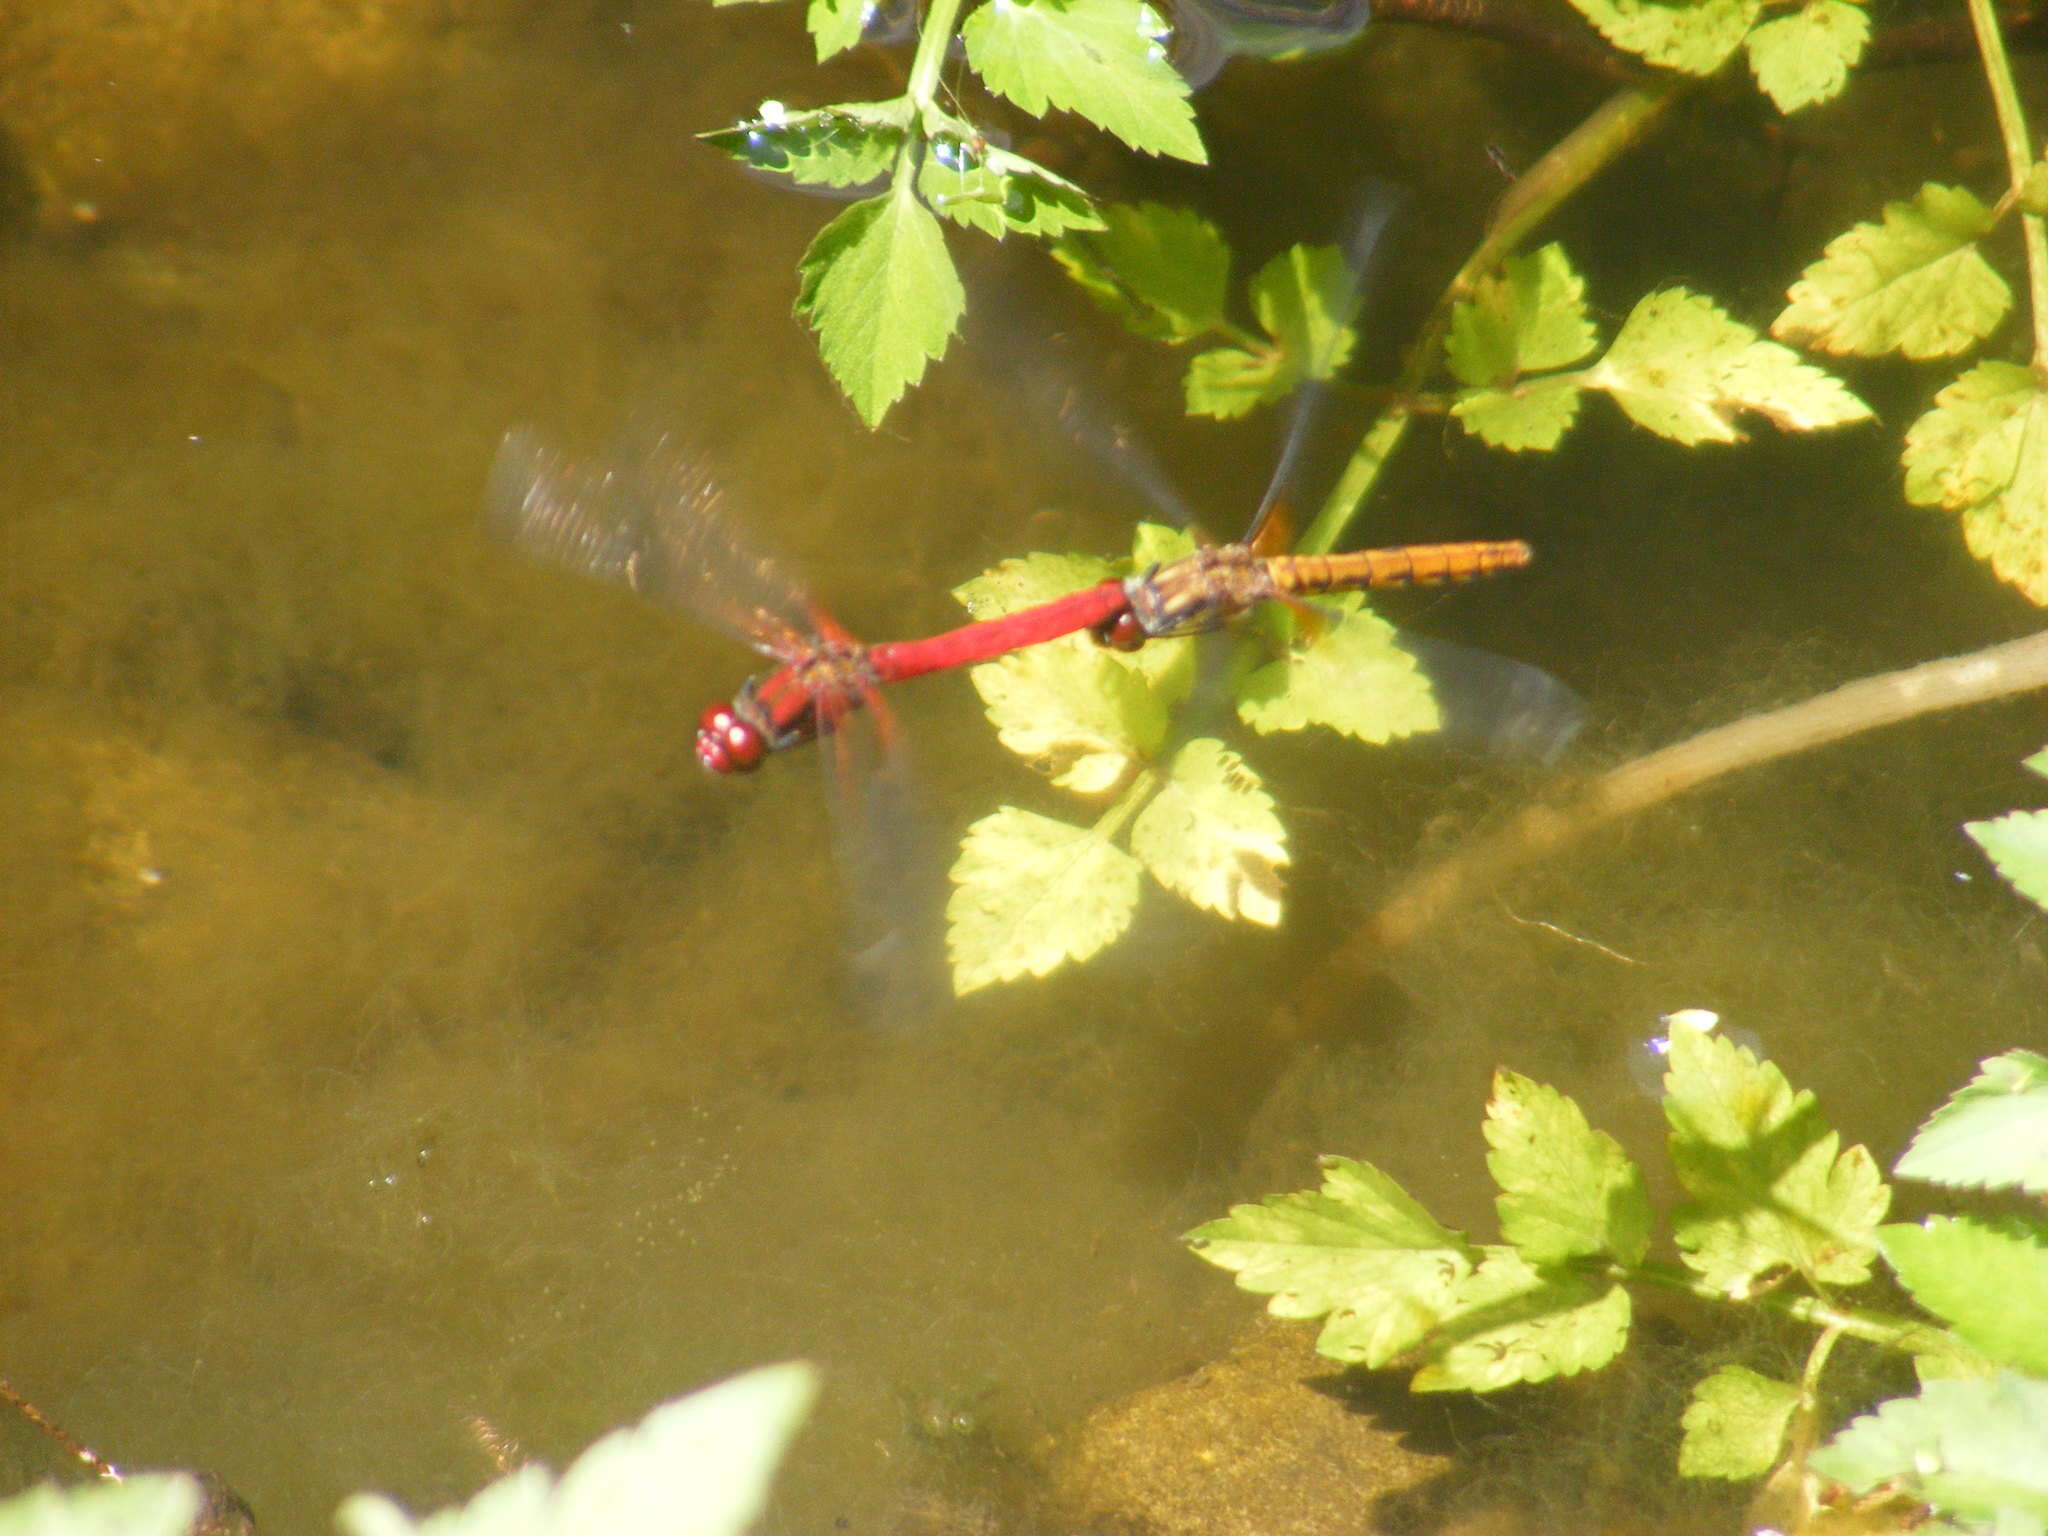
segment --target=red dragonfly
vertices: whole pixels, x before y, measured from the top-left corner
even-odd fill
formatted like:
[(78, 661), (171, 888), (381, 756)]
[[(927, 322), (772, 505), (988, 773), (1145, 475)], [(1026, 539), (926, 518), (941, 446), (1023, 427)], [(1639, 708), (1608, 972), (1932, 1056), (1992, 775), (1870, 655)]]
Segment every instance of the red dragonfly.
[(972, 623), (923, 639), (863, 646), (774, 565), (746, 552), (732, 529), (720, 484), (676, 437), (663, 433), (646, 451), (612, 462), (575, 461), (522, 429), (506, 435), (492, 473), (486, 502), (492, 522), (523, 550), (587, 574), (616, 581), (660, 603), (717, 620), (781, 665), (747, 681), (730, 701), (709, 705), (700, 716), (695, 750), (704, 768), (722, 774), (753, 771), (767, 755), (833, 732), (847, 713), (876, 704), (880, 686), (936, 671), (975, 664), (1045, 640), (1114, 623), (1128, 602), (1122, 582), (1109, 581), (1017, 614)]
[(1262, 554), (1265, 541), (1212, 547), (1122, 580), (1112, 579), (1025, 610), (914, 640), (861, 645), (773, 565), (744, 551), (729, 522), (720, 484), (674, 436), (663, 434), (648, 451), (615, 463), (575, 461), (524, 430), (514, 430), (501, 446), (486, 499), (493, 520), (521, 549), (588, 574), (620, 582), (653, 600), (718, 619), (781, 664), (700, 713), (695, 750), (704, 768), (722, 774), (753, 771), (770, 754), (833, 732), (847, 713), (876, 704), (881, 685), (988, 661), (1011, 651), (1085, 630), (1120, 648), (1210, 629), (1263, 600), (1290, 601), (1332, 591), (1468, 580), (1528, 564), (1530, 548), (1515, 541), (1406, 546), (1319, 557)]

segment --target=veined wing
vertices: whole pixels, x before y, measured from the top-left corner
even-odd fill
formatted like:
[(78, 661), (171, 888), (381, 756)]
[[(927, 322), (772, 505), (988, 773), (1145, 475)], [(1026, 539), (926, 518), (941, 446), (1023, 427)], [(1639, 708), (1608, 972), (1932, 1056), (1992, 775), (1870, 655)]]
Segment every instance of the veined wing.
[(672, 432), (654, 433), (638, 451), (602, 458), (575, 458), (528, 428), (514, 428), (501, 444), (486, 490), (486, 514), (493, 528), (524, 552), (538, 559), (623, 585), (657, 602), (728, 629), (768, 655), (791, 661), (810, 648), (801, 627), (812, 606), (800, 586), (767, 560), (747, 549), (734, 530), (723, 488), (698, 456)]

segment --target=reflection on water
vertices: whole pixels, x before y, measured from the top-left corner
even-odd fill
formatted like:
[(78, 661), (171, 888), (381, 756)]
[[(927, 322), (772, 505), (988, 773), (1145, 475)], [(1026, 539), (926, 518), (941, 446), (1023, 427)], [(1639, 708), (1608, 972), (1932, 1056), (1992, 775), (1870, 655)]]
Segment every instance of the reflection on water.
[[(600, 430), (638, 393), (690, 419), (823, 590), (872, 632), (918, 632), (952, 619), (942, 588), (1016, 548), (1063, 471), (1004, 430), (1003, 390), (953, 370), (876, 438), (858, 434), (786, 311), (818, 206), (749, 187), (686, 136), (810, 75), (806, 40), (755, 18), (661, 7), (626, 32), (581, 19), (479, 39), (434, 89), (359, 102), (342, 138), (164, 185), (80, 244), (24, 237), (0, 255), (9, 500), (0, 510), (0, 1028), (5, 1028), (6, 1376), (124, 1465), (206, 1465), (245, 1492), (270, 1530), (314, 1530), (355, 1486), (443, 1502), (492, 1475), (474, 1423), (555, 1463), (656, 1401), (745, 1365), (803, 1353), (823, 1363), (828, 1388), (775, 1517), (784, 1531), (975, 1528), (1088, 1406), (1201, 1361), (1248, 1307), (1172, 1242), (1231, 1198), (1300, 1185), (1315, 1151), (1373, 1156), (1441, 1211), (1486, 1229), (1477, 1112), (1496, 1060), (1560, 1083), (1639, 1146), (1657, 1137), (1622, 1063), (1642, 1019), (1699, 996), (1758, 1026), (1786, 1071), (1881, 1152), (1982, 1051), (2040, 1034), (2038, 974), (2014, 974), (2021, 914), (1991, 882), (1957, 886), (1955, 822), (2026, 798), (2015, 764), (2038, 730), (2009, 717), (1897, 733), (1667, 812), (1538, 871), (1503, 904), (1447, 924), (1359, 1005), (1359, 1036), (1295, 1054), (1257, 1033), (1277, 996), (1403, 864), (1513, 791), (1479, 763), (1417, 750), (1375, 764), (1310, 743), (1260, 751), (1302, 818), (1298, 921), (1277, 938), (1228, 934), (1157, 907), (1134, 941), (1082, 975), (980, 1001), (917, 1039), (876, 1039), (848, 1004), (818, 782), (801, 763), (744, 785), (708, 781), (690, 760), (689, 723), (750, 661), (620, 597), (531, 572), (479, 536), (476, 500), (500, 432), (523, 418)], [(1607, 503), (1580, 462), (1567, 499), (1537, 465), (1510, 502), (1494, 469), (1422, 453), (1396, 507), (1445, 517), (1392, 535), (1459, 536), (1461, 517), (1538, 540), (1541, 579), (1403, 615), (1547, 666), (1589, 693), (1611, 750), (1679, 735), (1708, 696), (1731, 714), (1878, 661), (1849, 617), (1904, 589), (1975, 612), (1976, 577), (1888, 547), (1821, 592), (1784, 500), (1841, 493), (1771, 481), (1796, 548), (1762, 567), (1726, 520), (1767, 498), (1664, 454)], [(955, 678), (905, 701), (939, 818), (956, 828), (1017, 787)], [(1650, 524), (1601, 525), (1674, 470), (1685, 491)], [(14, 1481), (51, 1472), (47, 1449), (10, 1428), (0, 1440)], [(1126, 510), (1105, 492), (1075, 542), (1120, 548)], [(1907, 656), (1949, 649), (1969, 618), (1886, 634)], [(1217, 457), (1178, 478), (1255, 486), (1261, 471)], [(1816, 603), (1833, 648), (1801, 662)], [(1595, 938), (1630, 967), (1514, 916)]]

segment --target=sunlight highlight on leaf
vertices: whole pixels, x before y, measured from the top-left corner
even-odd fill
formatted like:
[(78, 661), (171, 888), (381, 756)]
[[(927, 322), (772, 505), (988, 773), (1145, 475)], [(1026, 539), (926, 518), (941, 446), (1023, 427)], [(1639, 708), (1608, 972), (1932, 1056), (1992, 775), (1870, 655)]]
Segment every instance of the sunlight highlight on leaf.
[(1159, 14), (1137, 0), (990, 0), (969, 16), (959, 31), (972, 68), (990, 88), (1037, 116), (1054, 107), (1079, 113), (1142, 152), (1165, 155), (1200, 164), (1207, 158), (1195, 125), (1187, 83), (1168, 61), (1162, 41), (1168, 30)]
[(1576, 8), (1616, 46), (1660, 66), (1699, 76), (1714, 74), (1739, 46), (1762, 10), (1761, 0), (1697, 0), (1693, 3), (1666, 3), (1662, 0), (1572, 0)]
[(1750, 66), (1760, 87), (1784, 114), (1834, 98), (1843, 90), (1851, 70), (1861, 58), (1870, 36), (1870, 21), (1861, 7), (1846, 0), (1810, 0), (1798, 10), (1758, 25), (1745, 39)]
[(1167, 707), (1131, 668), (1084, 637), (1071, 637), (1022, 650), (971, 670), (970, 677), (1004, 746), (1050, 776), (1059, 786), (1085, 795), (1105, 792), (1122, 780), (1136, 763), (1151, 760), (1163, 747), (1168, 726)]
[(1536, 1269), (1512, 1248), (1488, 1247), (1482, 1264), (1456, 1286), (1448, 1316), (1422, 1347), (1426, 1363), (1414, 1376), (1411, 1389), (1420, 1392), (1457, 1390), (1486, 1391), (1599, 1368), (1611, 1361), (1625, 1344), (1633, 1312), (1629, 1292), (1611, 1280), (1566, 1269)]
[(921, 378), (930, 361), (942, 356), (965, 308), (965, 295), (936, 219), (907, 184), (850, 206), (821, 230), (800, 262), (800, 290), (794, 311), (818, 333), (821, 356), (868, 426), (875, 426), (908, 386)]
[(1317, 604), (1340, 615), (1314, 644), (1262, 666), (1247, 678), (1239, 691), (1239, 716), (1261, 733), (1301, 729), (1320, 724), (1360, 740), (1377, 744), (1438, 728), (1442, 720), (1429, 686), (1414, 658), (1396, 644), (1394, 627), (1365, 608), (1357, 594), (1346, 594)]
[(202, 1507), (201, 1489), (193, 1478), (182, 1474), (146, 1473), (124, 1477), (118, 1482), (102, 1480), (68, 1488), (45, 1483), (0, 1502), (0, 1536), (184, 1536), (193, 1529)]
[(1084, 960), (1118, 938), (1129, 925), (1139, 899), (1142, 869), (1139, 862), (1091, 829), (1074, 826), (1007, 805), (972, 825), (950, 874), (956, 888), (946, 906), (954, 991), (963, 996), (981, 987), (1030, 975), (1043, 976), (1066, 962)]
[(808, 0), (806, 8), (806, 25), (813, 37), (817, 60), (821, 62), (856, 45), (860, 40), (865, 26), (865, 0)]
[(1884, 1255), (1916, 1302), (1949, 1325), (1967, 1343), (1993, 1361), (2048, 1379), (2048, 1236), (2022, 1222), (1934, 1216), (1919, 1224), (1892, 1224), (1879, 1230)]
[(1970, 1530), (1997, 1531), (2003, 1536), (2040, 1529), (2048, 1516), (2048, 1381), (2030, 1380), (2008, 1373), (1989, 1379), (1929, 1381), (1917, 1396), (1894, 1399), (1855, 1421), (1811, 1457), (1811, 1469), (1859, 1494), (1888, 1483), (1970, 1524)]
[(799, 185), (853, 187), (877, 180), (888, 172), (901, 145), (909, 118), (907, 101), (872, 103), (849, 103), (791, 114), (775, 103), (764, 103), (760, 116), (725, 129), (699, 134), (699, 138), (754, 169), (785, 175)]
[(1664, 1104), (1674, 1165), (1690, 1200), (1676, 1211), (1672, 1230), (1686, 1262), (1710, 1283), (1734, 1296), (1776, 1268), (1789, 1267), (1818, 1284), (1848, 1285), (1867, 1280), (1875, 1253), (1875, 1231), (1889, 1204), (1891, 1194), (1866, 1149), (1855, 1145), (1837, 1155), (1838, 1136), (1823, 1123), (1811, 1091), (1794, 1092), (1778, 1068), (1719, 1035), (1678, 1029), (1671, 1034)]
[(2001, 874), (2021, 894), (2042, 908), (2048, 908), (2048, 811), (2015, 812), (1998, 818), (1964, 824), (1964, 831), (1976, 841)]
[(1742, 1365), (1722, 1367), (1697, 1384), (1682, 1419), (1684, 1433), (1678, 1463), (1681, 1476), (1746, 1480), (1764, 1475), (1778, 1462), (1790, 1419), (1799, 1402), (1799, 1388), (1794, 1384), (1766, 1377)]
[(1577, 1104), (1554, 1089), (1507, 1070), (1497, 1070), (1485, 1126), (1489, 1170), (1501, 1190), (1497, 1201), (1502, 1233), (1531, 1264), (1545, 1265), (1604, 1255), (1628, 1265), (1640, 1264), (1647, 1250), (1651, 1215), (1642, 1174), (1612, 1137), (1591, 1127)]
[(2013, 297), (2004, 279), (1985, 261), (1975, 242), (1992, 228), (1991, 212), (1968, 190), (1927, 183), (1912, 200), (1886, 204), (1881, 224), (1861, 223), (1834, 239), (1788, 292), (1789, 305), (1771, 325), (1771, 335), (1832, 353), (1876, 356), (1895, 350), (1911, 359), (1925, 359), (1953, 354), (1988, 336), (2004, 318)]
[(1205, 737), (1188, 742), (1174, 757), (1166, 785), (1144, 806), (1131, 830), (1131, 851), (1161, 883), (1199, 907), (1265, 926), (1276, 926), (1281, 916), (1282, 870), (1289, 862), (1284, 828), (1256, 774), (1220, 742)]
[(1707, 441), (1734, 442), (1744, 437), (1733, 422), (1742, 412), (1764, 415), (1782, 430), (1810, 430), (1868, 419), (1871, 410), (1838, 380), (1727, 316), (1710, 300), (1679, 287), (1650, 294), (1636, 306), (1603, 359), (1579, 377), (1585, 387), (1606, 389), (1630, 417), (1653, 432), (1689, 446)]
[(1917, 505), (1936, 506), (1962, 513), (1964, 537), (1971, 551), (2037, 604), (2048, 604), (2048, 400), (2028, 369), (2019, 365), (1993, 361), (1978, 364), (1936, 395), (1934, 406), (1908, 429), (1903, 456), (1906, 498)]
[(1443, 1315), (1460, 1280), (1470, 1273), (1476, 1253), (1460, 1234), (1441, 1226), (1391, 1179), (1368, 1164), (1336, 1156), (1325, 1160), (1321, 1190), (1268, 1197), (1259, 1203), (1233, 1206), (1229, 1215), (1196, 1228), (1185, 1238), (1198, 1257), (1235, 1273), (1241, 1290), (1272, 1296), (1268, 1311), (1279, 1318), (1329, 1317), (1316, 1348), (1326, 1356), (1378, 1368), (1422, 1341)]
[(2048, 1056), (2016, 1049), (1983, 1061), (1978, 1076), (1957, 1092), (1921, 1127), (1893, 1170), (1898, 1176), (1963, 1188), (2016, 1188), (2038, 1195), (2048, 1195)]

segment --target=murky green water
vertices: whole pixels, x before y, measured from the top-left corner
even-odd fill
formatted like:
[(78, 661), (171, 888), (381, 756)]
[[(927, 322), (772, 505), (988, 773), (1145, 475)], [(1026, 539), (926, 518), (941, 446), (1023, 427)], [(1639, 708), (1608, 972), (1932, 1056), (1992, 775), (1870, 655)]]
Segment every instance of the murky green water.
[[(1035, 542), (1119, 548), (1132, 507), (1013, 418), (1001, 362), (952, 370), (871, 438), (833, 396), (789, 311), (795, 258), (828, 208), (751, 185), (689, 140), (760, 98), (815, 88), (792, 15), (650, 9), (487, 33), (435, 90), (359, 99), (317, 142), (212, 171), (83, 240), (21, 239), (0, 255), (0, 452), (0, 1026), (6, 1042), (1, 1372), (117, 1460), (215, 1468), (278, 1530), (320, 1530), (341, 1494), (372, 1484), (430, 1506), (492, 1475), (471, 1418), (557, 1462), (659, 1399), (754, 1362), (805, 1354), (825, 1364), (828, 1397), (789, 1475), (780, 1529), (876, 1531), (931, 1490), (980, 1490), (1100, 1401), (1200, 1361), (1247, 1308), (1172, 1240), (1233, 1197), (1308, 1182), (1315, 1150), (1374, 1157), (1460, 1220), (1485, 1225), (1477, 1114), (1496, 1061), (1557, 1081), (1649, 1151), (1654, 1112), (1629, 1089), (1624, 1051), (1666, 1009), (1708, 1005), (1748, 1025), (1881, 1156), (1982, 1051), (2044, 1036), (2038, 924), (1987, 878), (1954, 826), (2027, 799), (2015, 762), (2048, 732), (2028, 705), (1924, 724), (1773, 769), (1620, 829), (1441, 927), (1358, 1004), (1358, 1036), (1294, 1056), (1259, 1032), (1275, 997), (1415, 859), (1516, 791), (1483, 764), (1288, 746), (1261, 756), (1300, 831), (1299, 922), (1277, 938), (1221, 934), (1152, 901), (1137, 939), (1088, 972), (968, 1002), (917, 1038), (878, 1037), (845, 998), (821, 785), (808, 755), (731, 784), (696, 771), (688, 724), (750, 668), (740, 648), (486, 545), (477, 496), (499, 433), (516, 420), (599, 434), (623, 407), (670, 411), (716, 451), (758, 531), (871, 633), (917, 633), (951, 620), (945, 586)], [(1504, 462), (1418, 440), (1392, 485), (1386, 533), (1526, 535), (1544, 554), (1530, 578), (1417, 608), (1417, 622), (1544, 663), (1592, 698), (1597, 762), (1859, 673), (1985, 643), (2026, 622), (1932, 522), (1906, 513), (1868, 442), (1687, 458), (1602, 427), (1555, 464)], [(1231, 74), (1210, 99), (1219, 170), (1212, 203), (1267, 246), (1318, 234), (1313, 188), (1373, 168), (1418, 188), (1388, 308), (1441, 272), (1498, 188), (1484, 148), (1532, 155), (1588, 98), (1479, 72), (1405, 112), (1400, 37), (1381, 56), (1320, 66), (1276, 98), (1273, 72)], [(937, 822), (952, 829), (1020, 788), (956, 679), (904, 699)], [(1257, 434), (1178, 439), (1185, 480), (1247, 498), (1261, 479)], [(1615, 289), (1685, 274), (1683, 233), (1659, 228), (1615, 264)], [(1565, 231), (1595, 246), (1659, 190), (1645, 173)], [(973, 1405), (968, 1453), (924, 1432), (934, 1403)], [(9, 1479), (49, 1474), (48, 1447), (8, 1426)], [(1717, 233), (1715, 260), (1769, 245), (1748, 212)], [(1724, 294), (1767, 315), (1770, 276)]]

